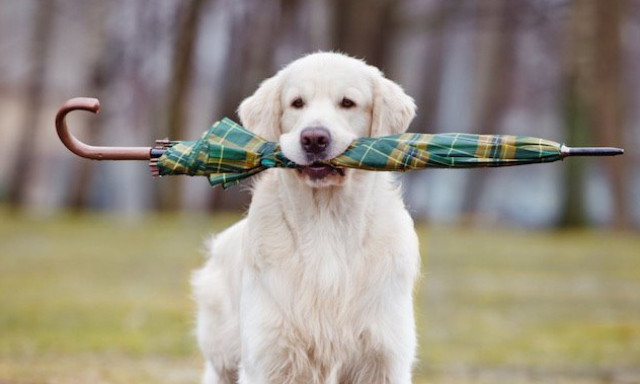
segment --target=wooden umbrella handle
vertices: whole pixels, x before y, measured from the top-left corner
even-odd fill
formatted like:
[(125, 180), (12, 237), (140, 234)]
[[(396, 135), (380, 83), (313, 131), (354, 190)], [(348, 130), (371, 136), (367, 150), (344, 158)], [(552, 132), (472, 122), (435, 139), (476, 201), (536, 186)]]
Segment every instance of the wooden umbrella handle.
[(81, 110), (98, 113), (100, 108), (100, 103), (98, 99), (85, 97), (76, 97), (68, 100), (59, 110), (55, 119), (57, 133), (60, 139), (63, 143), (70, 151), (79, 156), (90, 159), (99, 160), (148, 160), (159, 156), (156, 149), (149, 147), (115, 147), (93, 146), (84, 143), (79, 140), (70, 133), (66, 121), (66, 115), (71, 112), (77, 110)]

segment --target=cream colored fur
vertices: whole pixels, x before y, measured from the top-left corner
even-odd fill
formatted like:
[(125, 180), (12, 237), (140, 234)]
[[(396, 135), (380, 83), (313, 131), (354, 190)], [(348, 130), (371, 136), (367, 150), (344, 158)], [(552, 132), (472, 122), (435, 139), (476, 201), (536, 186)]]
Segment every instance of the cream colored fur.
[[(296, 170), (271, 169), (255, 185), (247, 217), (210, 241), (210, 256), (205, 266), (194, 273), (193, 288), (198, 307), (197, 338), (206, 362), (203, 383), (325, 383), (340, 384), (410, 383), (416, 344), (412, 298), (414, 282), (419, 272), (418, 240), (392, 173), (349, 170), (344, 176), (333, 175), (322, 180), (310, 180)], [(300, 130), (308, 126), (324, 126), (332, 133), (331, 155), (338, 155), (354, 137), (370, 135), (376, 136), (404, 132), (414, 115), (415, 105), (399, 86), (383, 77), (381, 72), (359, 60), (335, 53), (316, 53), (297, 60), (263, 83), (255, 93), (241, 104), (239, 112), (243, 125), (270, 140), (279, 140), (287, 156), (305, 164), (299, 145)], [(298, 97), (305, 99), (305, 108), (293, 109), (290, 101)], [(347, 96), (355, 102), (355, 108), (340, 108), (340, 101)]]

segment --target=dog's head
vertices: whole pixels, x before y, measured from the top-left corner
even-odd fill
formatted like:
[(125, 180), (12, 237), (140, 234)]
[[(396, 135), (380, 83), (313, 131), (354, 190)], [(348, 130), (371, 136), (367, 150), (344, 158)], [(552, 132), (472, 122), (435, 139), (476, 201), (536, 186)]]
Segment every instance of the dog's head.
[(366, 136), (382, 136), (404, 132), (415, 115), (415, 105), (412, 99), (395, 83), (385, 78), (379, 70), (359, 60), (338, 53), (315, 53), (294, 61), (271, 78), (264, 81), (253, 95), (243, 101), (239, 108), (239, 114), (243, 125), (257, 134), (271, 141), (279, 141), (285, 156), (304, 167), (296, 173), (311, 187), (322, 187), (334, 185), (342, 185), (349, 176), (350, 170), (337, 169), (322, 163), (343, 153), (354, 139)]

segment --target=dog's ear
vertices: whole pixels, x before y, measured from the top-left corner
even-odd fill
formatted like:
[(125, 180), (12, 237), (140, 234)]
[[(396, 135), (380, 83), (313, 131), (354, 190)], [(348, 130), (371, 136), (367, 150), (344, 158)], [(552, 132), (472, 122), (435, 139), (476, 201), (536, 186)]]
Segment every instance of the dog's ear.
[(242, 125), (251, 131), (264, 138), (270, 141), (277, 141), (281, 132), (280, 125), (281, 111), (280, 92), (280, 75), (275, 76), (263, 81), (254, 94), (243, 101), (238, 108), (238, 112)]
[(372, 116), (372, 121), (371, 136), (375, 137), (396, 134), (405, 132), (416, 114), (416, 106), (413, 99), (405, 93), (399, 85), (385, 78), (378, 70), (374, 76), (374, 96)]

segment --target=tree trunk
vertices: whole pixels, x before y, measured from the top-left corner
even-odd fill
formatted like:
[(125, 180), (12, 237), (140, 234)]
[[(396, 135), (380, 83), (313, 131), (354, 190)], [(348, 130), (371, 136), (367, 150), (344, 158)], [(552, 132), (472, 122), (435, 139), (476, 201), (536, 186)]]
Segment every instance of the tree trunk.
[[(185, 107), (188, 103), (188, 99), (193, 71), (193, 61), (201, 13), (208, 0), (191, 0), (180, 7), (177, 16), (177, 31), (173, 45), (172, 80), (169, 89), (169, 96), (167, 110), (166, 137), (173, 139), (179, 139), (184, 137), (185, 127), (189, 122), (185, 113)], [(160, 200), (159, 205), (161, 209), (170, 210), (178, 210), (181, 199), (181, 178), (172, 178), (164, 184), (165, 188), (160, 191)]]
[(37, 155), (35, 143), (40, 119), (43, 107), (45, 84), (49, 52), (53, 30), (56, 4), (55, 0), (40, 2), (35, 9), (31, 42), (31, 50), (30, 54), (31, 66), (29, 73), (24, 106), (25, 105), (22, 129), (18, 133), (18, 148), (9, 179), (8, 192), (8, 204), (15, 209), (21, 208), (25, 202), (29, 180), (33, 172), (34, 159)]
[[(623, 68), (621, 36), (622, 19), (626, 9), (626, 1), (619, 0), (611, 2), (595, 2), (597, 18), (595, 22), (596, 39), (593, 51), (594, 63), (595, 88), (590, 92), (593, 96), (593, 125), (594, 137), (600, 146), (624, 146), (624, 126), (625, 122), (623, 105), (625, 97), (622, 87), (622, 78)], [(628, 227), (631, 223), (630, 212), (626, 193), (627, 169), (627, 162), (620, 158), (605, 158), (604, 165), (609, 177), (613, 206), (611, 223), (618, 228)]]
[[(587, 0), (574, 0), (570, 24), (568, 56), (565, 63), (565, 98), (564, 112), (567, 141), (574, 146), (586, 146), (593, 145), (592, 135), (600, 146), (620, 146), (623, 141), (623, 115), (622, 72), (621, 21), (625, 6), (625, 1), (604, 3)], [(583, 159), (573, 159), (566, 167), (566, 186), (564, 210), (560, 224), (566, 227), (584, 226), (587, 222), (585, 210), (584, 194), (586, 167), (587, 162)], [(626, 169), (625, 162), (618, 158), (602, 159), (610, 177), (613, 206), (613, 224), (619, 227), (627, 226), (631, 222), (625, 193)]]
[[(86, 16), (91, 20), (99, 21), (94, 28), (95, 36), (94, 45), (99, 47), (91, 65), (91, 69), (87, 81), (87, 88), (91, 90), (90, 94), (102, 100), (105, 93), (105, 88), (115, 72), (116, 60), (113, 59), (113, 53), (108, 48), (108, 35), (105, 23), (101, 19), (110, 12), (110, 2), (104, 2), (88, 8), (90, 14)], [(95, 165), (93, 161), (78, 161), (74, 179), (70, 182), (67, 198), (67, 204), (73, 211), (81, 211), (88, 207), (90, 200), (90, 192), (93, 172), (95, 171)], [(97, 142), (104, 125), (104, 120), (99, 118), (92, 118), (87, 122), (88, 128), (85, 134), (87, 143)]]
[[(516, 35), (517, 31), (516, 18), (517, 5), (513, 5), (510, 0), (493, 0), (492, 11), (488, 16), (488, 20), (480, 20), (480, 40), (477, 46), (478, 62), (478, 70), (475, 76), (477, 82), (473, 123), (476, 134), (485, 134), (496, 133), (502, 118), (509, 105), (509, 101), (514, 85), (515, 58), (516, 52)], [(480, 202), (488, 179), (486, 171), (477, 170), (469, 174), (466, 184), (465, 196), (462, 209), (463, 215), (472, 218), (478, 211)]]
[[(244, 7), (232, 6), (227, 17), (231, 18), (230, 44), (227, 48), (220, 89), (216, 92), (224, 92), (224, 96), (218, 109), (220, 115), (214, 118), (218, 119), (222, 116), (233, 117), (237, 118), (236, 111), (241, 101), (252, 94), (263, 79), (273, 74), (273, 47), (280, 28), (280, 21), (279, 16), (282, 5), (280, 0), (251, 0)], [(219, 188), (214, 189), (210, 205), (210, 209), (238, 209), (246, 206), (250, 198), (249, 192), (246, 188), (236, 187), (230, 191), (226, 191)]]
[(392, 0), (334, 0), (333, 4), (334, 10), (334, 46), (339, 50), (355, 57), (364, 58), (368, 63), (386, 71), (386, 61), (394, 35), (396, 25), (394, 16), (399, 2)]
[[(564, 178), (565, 187), (563, 209), (559, 226), (566, 227), (580, 227), (586, 225), (585, 203), (584, 198), (584, 184), (586, 168), (586, 158), (575, 158), (565, 163), (563, 167), (565, 171)], [(588, 124), (586, 104), (579, 90), (579, 82), (578, 75), (574, 73), (568, 73), (564, 81), (564, 93), (562, 103), (562, 116), (566, 134), (565, 141), (574, 146), (585, 146), (588, 142), (588, 133), (585, 128)]]
[(443, 72), (447, 45), (448, 27), (452, 12), (452, 8), (448, 0), (442, 0), (437, 4), (437, 9), (426, 17), (426, 19), (421, 22), (429, 25), (429, 31), (431, 44), (428, 48), (428, 65), (424, 66), (429, 69), (421, 74), (419, 93), (416, 99), (419, 109), (413, 125), (415, 131), (425, 133), (432, 133), (437, 131), (436, 123), (443, 76)]
[[(594, 8), (589, 0), (576, 0), (572, 2), (571, 15), (568, 27), (568, 47), (565, 51), (567, 55), (564, 62), (563, 119), (566, 132), (566, 141), (575, 146), (582, 146), (587, 145), (590, 120), (588, 113), (589, 99), (588, 84), (592, 77), (590, 71), (592, 66), (589, 62), (592, 58), (589, 51), (589, 45), (593, 43), (592, 29), (591, 22), (593, 18)], [(584, 226), (586, 222), (584, 187), (586, 159), (576, 158), (566, 164), (565, 170), (565, 192), (563, 208), (560, 225), (564, 227), (577, 227)]]

